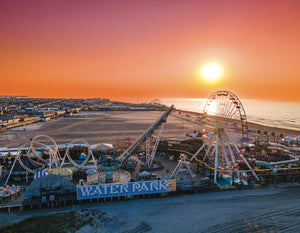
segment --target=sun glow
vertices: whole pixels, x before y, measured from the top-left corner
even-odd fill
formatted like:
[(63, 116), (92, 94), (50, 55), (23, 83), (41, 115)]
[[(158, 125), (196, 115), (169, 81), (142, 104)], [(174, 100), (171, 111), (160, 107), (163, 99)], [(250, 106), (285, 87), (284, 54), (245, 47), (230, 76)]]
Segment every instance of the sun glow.
[(202, 76), (206, 82), (213, 83), (219, 80), (223, 72), (222, 68), (219, 64), (214, 62), (210, 62), (203, 65), (200, 71)]
[(216, 101), (211, 101), (213, 102), (208, 103), (207, 108), (207, 114), (210, 115), (215, 115), (217, 111), (217, 105)]

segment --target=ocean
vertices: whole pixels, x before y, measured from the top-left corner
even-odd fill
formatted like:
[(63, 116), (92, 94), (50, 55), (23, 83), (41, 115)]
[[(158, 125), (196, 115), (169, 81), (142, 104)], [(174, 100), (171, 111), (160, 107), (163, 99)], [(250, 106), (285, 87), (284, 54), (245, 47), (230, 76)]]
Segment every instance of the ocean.
[[(276, 127), (289, 129), (300, 130), (300, 103), (288, 103), (267, 101), (248, 99), (240, 99), (241, 103), (242, 103), (245, 110), (247, 116), (248, 122), (251, 122), (273, 127)], [(203, 113), (202, 112), (207, 99), (205, 98), (194, 99), (188, 98), (169, 98), (167, 99), (160, 99), (161, 103), (166, 105), (170, 105), (174, 104), (175, 107), (184, 110), (185, 110)]]

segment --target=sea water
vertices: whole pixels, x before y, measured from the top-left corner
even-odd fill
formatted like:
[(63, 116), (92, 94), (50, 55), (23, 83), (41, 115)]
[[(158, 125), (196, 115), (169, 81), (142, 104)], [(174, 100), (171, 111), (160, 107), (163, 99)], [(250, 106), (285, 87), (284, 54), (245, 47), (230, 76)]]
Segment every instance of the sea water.
[[(300, 103), (288, 103), (267, 101), (248, 99), (240, 99), (246, 113), (248, 121), (269, 126), (289, 129), (300, 130)], [(166, 105), (170, 105), (174, 104), (175, 107), (179, 109), (191, 111), (198, 112), (202, 113), (207, 99), (203, 98), (196, 99), (186, 98), (177, 99), (175, 98), (169, 98), (167, 99), (161, 99), (161, 103)]]

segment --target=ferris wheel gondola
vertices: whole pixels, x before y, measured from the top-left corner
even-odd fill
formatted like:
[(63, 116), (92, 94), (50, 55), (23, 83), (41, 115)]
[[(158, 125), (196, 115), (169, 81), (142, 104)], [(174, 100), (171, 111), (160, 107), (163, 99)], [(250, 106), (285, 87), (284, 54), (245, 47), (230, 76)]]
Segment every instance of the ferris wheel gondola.
[(202, 146), (194, 155), (191, 160), (195, 159), (201, 151), (205, 151), (202, 160), (204, 162), (214, 169), (214, 183), (217, 183), (218, 174), (233, 176), (238, 176), (238, 178), (243, 175), (240, 171), (244, 167), (251, 171), (254, 177), (259, 180), (253, 169), (245, 157), (246, 140), (248, 137), (248, 126), (246, 114), (243, 105), (237, 96), (231, 92), (227, 91), (216, 91), (208, 99), (204, 107), (204, 127), (211, 127), (214, 129)]
[(225, 91), (217, 91), (212, 94), (211, 95), (206, 102), (203, 110), (204, 114), (204, 121), (210, 121), (215, 124), (214, 127), (216, 126), (221, 127), (229, 131), (233, 134), (237, 135), (237, 132), (240, 136), (240, 139), (238, 140), (241, 145), (241, 147), (245, 147), (248, 136), (248, 126), (246, 113), (244, 108), (241, 102), (237, 96), (233, 92)]

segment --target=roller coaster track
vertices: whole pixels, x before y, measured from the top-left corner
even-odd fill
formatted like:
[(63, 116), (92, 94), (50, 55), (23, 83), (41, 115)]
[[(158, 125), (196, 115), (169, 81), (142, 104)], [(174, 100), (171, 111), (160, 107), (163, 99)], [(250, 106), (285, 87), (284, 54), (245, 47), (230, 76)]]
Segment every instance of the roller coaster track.
[[(97, 165), (95, 160), (91, 149), (90, 146), (86, 140), (82, 139), (73, 139), (67, 146), (67, 148), (65, 154), (61, 163), (61, 168), (64, 164), (66, 156), (70, 162), (77, 168), (81, 168), (88, 162), (90, 157), (92, 157), (94, 163), (93, 167), (94, 169)], [(80, 164), (77, 163), (71, 158), (70, 153), (70, 149), (72, 145), (75, 145), (75, 142), (81, 142), (87, 146), (88, 152), (84, 161)]]
[(166, 121), (166, 120), (169, 115), (173, 110), (174, 105), (172, 105), (160, 118), (143, 133), (133, 144), (118, 157), (116, 158), (121, 161), (121, 165), (123, 164), (146, 138), (150, 136), (162, 123)]
[[(246, 172), (246, 173), (254, 171), (256, 172), (260, 172), (275, 171), (271, 168), (266, 169), (262, 169), (244, 170), (233, 171), (222, 169), (215, 169), (215, 168), (208, 165), (208, 164), (197, 158), (194, 158), (194, 159), (208, 169), (215, 171), (215, 170), (221, 173), (230, 173), (228, 172), (237, 173)], [(190, 155), (190, 156), (194, 156), (195, 155), (189, 152), (180, 150), (172, 149), (167, 149), (170, 151), (174, 151)], [(300, 167), (294, 167), (290, 168), (276, 168), (275, 170), (296, 170), (300, 170)], [(287, 173), (290, 174), (292, 173)], [(258, 175), (259, 177), (259, 174)]]
[[(34, 174), (37, 172), (29, 168), (23, 163), (21, 158), (22, 156), (22, 155), (21, 151), (24, 150), (25, 146), (26, 145), (29, 143), (26, 143), (21, 146), (20, 147), (17, 153), (17, 156), (16, 156), (12, 166), (8, 175), (5, 183), (4, 186), (6, 186), (13, 170), (15, 166), (16, 162), (18, 162), (23, 169), (28, 172), (32, 174)], [(27, 156), (29, 158), (28, 154), (24, 155)], [(30, 161), (31, 163), (31, 159), (29, 159)]]

